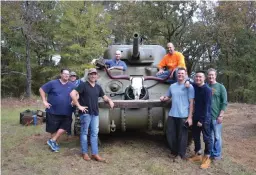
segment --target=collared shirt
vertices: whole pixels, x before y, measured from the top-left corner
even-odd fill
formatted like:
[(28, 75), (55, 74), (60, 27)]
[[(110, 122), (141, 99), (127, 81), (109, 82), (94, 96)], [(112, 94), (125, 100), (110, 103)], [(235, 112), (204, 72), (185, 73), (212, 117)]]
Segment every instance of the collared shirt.
[(195, 95), (194, 89), (192, 85), (188, 88), (185, 87), (184, 83), (180, 84), (178, 82), (173, 84), (169, 87), (167, 95), (168, 97), (172, 97), (172, 106), (169, 112), (169, 116), (180, 118), (187, 118), (189, 114), (189, 106), (190, 102), (189, 101), (190, 99), (194, 99), (194, 95)]
[(125, 62), (120, 60), (118, 61), (115, 59), (111, 60), (108, 60), (104, 63), (108, 65), (109, 65), (110, 68), (116, 66), (122, 66), (123, 67), (123, 71), (127, 70), (127, 66)]

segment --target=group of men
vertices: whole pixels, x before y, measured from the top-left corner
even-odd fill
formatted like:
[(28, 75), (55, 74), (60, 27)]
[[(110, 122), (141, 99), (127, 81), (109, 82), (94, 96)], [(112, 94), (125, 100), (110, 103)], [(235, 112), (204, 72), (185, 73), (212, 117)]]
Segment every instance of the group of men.
[[(204, 71), (197, 71), (195, 77), (195, 82), (191, 84), (188, 80), (187, 74), (185, 66), (184, 57), (181, 53), (174, 51), (174, 47), (172, 43), (168, 43), (167, 46), (169, 52), (160, 63), (158, 75), (164, 78), (169, 75), (169, 79), (175, 82), (175, 77), (177, 82), (172, 84), (169, 88), (166, 96), (160, 96), (160, 101), (166, 101), (172, 98), (172, 106), (169, 112), (169, 116), (167, 120), (167, 131), (166, 129), (167, 140), (169, 144), (174, 161), (178, 161), (186, 158), (186, 152), (188, 136), (188, 128), (192, 126), (192, 134), (195, 146), (195, 154), (187, 160), (196, 162), (201, 162), (201, 168), (204, 169), (210, 167), (211, 159), (218, 160), (222, 159), (222, 123), (224, 112), (227, 106), (227, 94), (224, 86), (216, 81), (217, 73), (215, 69), (209, 69), (207, 73), (208, 82), (205, 83), (206, 76)], [(205, 145), (204, 155), (202, 157), (200, 136), (202, 132)], [(165, 71), (160, 68), (167, 66), (169, 70)]]
[[(210, 158), (221, 159), (221, 150), (222, 144), (221, 135), (223, 115), (227, 105), (227, 96), (225, 87), (216, 81), (217, 71), (213, 69), (208, 69), (208, 84), (205, 83), (205, 75), (203, 71), (197, 71), (195, 79), (195, 83), (189, 83), (187, 75), (185, 61), (182, 53), (175, 51), (174, 47), (172, 43), (167, 43), (168, 53), (164, 57), (159, 64), (159, 71), (156, 75), (157, 77), (166, 78), (169, 76), (167, 82), (172, 83), (168, 90), (167, 95), (160, 97), (160, 101), (166, 101), (172, 98), (172, 105), (167, 122), (167, 128), (166, 132), (171, 151), (176, 160), (186, 158), (186, 151), (188, 136), (188, 128), (192, 125), (192, 133), (195, 145), (195, 155), (188, 159), (192, 161), (202, 161), (201, 168), (208, 168), (211, 162)], [(59, 146), (56, 142), (62, 134), (66, 132), (71, 135), (72, 112), (74, 111), (73, 104), (79, 109), (79, 113), (81, 124), (81, 130), (80, 139), (82, 155), (83, 159), (87, 161), (93, 159), (98, 161), (105, 162), (105, 159), (99, 156), (98, 149), (99, 116), (98, 101), (98, 97), (102, 97), (105, 102), (109, 103), (110, 108), (114, 107), (113, 101), (105, 95), (103, 90), (100, 85), (96, 83), (98, 77), (97, 68), (89, 68), (86, 82), (79, 80), (75, 72), (71, 72), (67, 69), (61, 69), (60, 78), (49, 82), (43, 85), (39, 90), (43, 103), (46, 108), (46, 131), (51, 133), (51, 138), (47, 142), (52, 151), (59, 152)], [(125, 62), (121, 61), (121, 51), (116, 51), (115, 59), (106, 61), (105, 64), (109, 65), (109, 70), (116, 69), (125, 71), (127, 68)], [(201, 148), (200, 135), (202, 131), (205, 146), (204, 157), (201, 156)], [(87, 137), (90, 128), (91, 158), (88, 154), (88, 141)], [(169, 70), (163, 70), (165, 66)]]

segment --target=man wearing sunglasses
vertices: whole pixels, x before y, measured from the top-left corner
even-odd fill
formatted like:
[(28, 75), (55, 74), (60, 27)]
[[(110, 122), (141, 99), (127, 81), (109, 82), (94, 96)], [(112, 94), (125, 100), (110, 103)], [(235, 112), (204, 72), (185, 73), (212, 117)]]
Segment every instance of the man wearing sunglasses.
[[(70, 130), (71, 122), (72, 110), (70, 93), (75, 87), (75, 85), (70, 82), (69, 81), (70, 71), (67, 69), (62, 69), (60, 74), (60, 78), (58, 79), (53, 80), (43, 85), (39, 90), (43, 103), (46, 108), (46, 132), (52, 133), (51, 134), (51, 139), (48, 140), (47, 143), (53, 152), (59, 152), (59, 146), (57, 143), (58, 138), (64, 133), (69, 130)], [(48, 95), (46, 99), (46, 94)]]

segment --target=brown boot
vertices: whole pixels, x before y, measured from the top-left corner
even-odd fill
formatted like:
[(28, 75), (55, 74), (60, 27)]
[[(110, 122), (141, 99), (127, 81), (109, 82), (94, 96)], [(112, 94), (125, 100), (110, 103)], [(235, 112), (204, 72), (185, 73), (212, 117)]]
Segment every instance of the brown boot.
[(82, 154), (83, 159), (87, 161), (90, 161), (91, 159), (88, 154)]
[(201, 162), (202, 160), (202, 156), (197, 154), (195, 154), (195, 155), (187, 159), (190, 161), (195, 162)]
[(98, 155), (92, 155), (91, 158), (97, 161), (101, 162), (106, 163), (106, 160), (101, 157), (97, 154)]
[(211, 160), (209, 156), (204, 156), (203, 161), (200, 167), (202, 169), (206, 169), (210, 167)]

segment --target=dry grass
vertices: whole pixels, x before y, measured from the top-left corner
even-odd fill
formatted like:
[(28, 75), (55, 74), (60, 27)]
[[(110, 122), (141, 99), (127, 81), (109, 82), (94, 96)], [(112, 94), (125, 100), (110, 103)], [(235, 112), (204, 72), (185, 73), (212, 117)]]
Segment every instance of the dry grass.
[[(60, 143), (61, 149), (59, 153), (52, 153), (46, 144), (49, 134), (45, 133), (44, 129), (44, 125), (33, 127), (35, 126), (24, 127), (19, 124), (19, 112), (29, 108), (30, 109), (38, 108), (38, 104), (32, 104), (32, 106), (12, 108), (5, 103), (2, 107), (2, 175), (46, 174), (49, 175), (53, 174), (70, 175), (76, 174), (119, 175), (129, 174), (140, 175), (183, 174), (193, 175), (204, 174), (235, 174), (239, 175), (256, 174), (254, 167), (256, 162), (255, 153), (255, 117), (253, 116), (256, 106), (243, 105), (243, 108), (236, 110), (239, 105), (237, 104), (230, 105), (224, 125), (224, 159), (219, 162), (215, 162), (208, 170), (201, 170), (198, 164), (188, 162), (184, 162), (179, 164), (174, 162), (169, 158), (170, 152), (166, 146), (165, 141), (162, 134), (156, 133), (150, 133), (134, 132), (115, 134), (101, 137), (100, 154), (108, 160), (108, 164), (104, 164), (93, 161), (86, 162), (81, 159), (80, 152), (79, 138), (75, 138), (71, 141), (66, 141), (66, 136), (63, 136)], [(237, 125), (236, 118), (245, 108), (248, 117)], [(240, 158), (242, 154), (246, 154), (247, 159)], [(241, 142), (236, 141), (242, 138)]]

